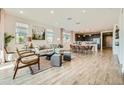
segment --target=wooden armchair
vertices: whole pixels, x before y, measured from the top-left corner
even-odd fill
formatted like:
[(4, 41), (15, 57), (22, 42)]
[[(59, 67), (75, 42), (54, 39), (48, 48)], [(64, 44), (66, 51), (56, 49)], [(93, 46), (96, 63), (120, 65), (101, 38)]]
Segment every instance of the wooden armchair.
[(32, 75), (33, 73), (33, 69), (32, 71), (31, 65), (33, 65), (38, 64), (38, 68), (40, 71), (40, 59), (38, 55), (30, 52), (28, 51), (18, 51), (18, 50), (17, 48), (17, 52), (19, 56), (16, 61), (14, 69), (14, 73), (13, 78), (14, 80), (18, 69), (24, 68), (25, 67), (29, 67), (29, 68), (31, 72)]
[(35, 54), (35, 52), (26, 50), (19, 50), (17, 47), (16, 50), (19, 57), (22, 56), (30, 55), (31, 54)]
[[(5, 53), (4, 57), (5, 61), (6, 62), (15, 60), (13, 59), (15, 52), (9, 52), (6, 47), (4, 47)], [(8, 57), (11, 57), (11, 60), (8, 60)], [(7, 60), (6, 58), (7, 55)]]

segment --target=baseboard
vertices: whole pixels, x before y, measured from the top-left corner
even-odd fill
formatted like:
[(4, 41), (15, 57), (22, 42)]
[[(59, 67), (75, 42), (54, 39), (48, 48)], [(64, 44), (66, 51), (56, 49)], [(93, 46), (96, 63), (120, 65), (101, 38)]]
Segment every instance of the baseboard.
[(120, 64), (120, 62), (118, 56), (119, 55), (113, 55), (114, 57), (115, 62), (118, 64)]

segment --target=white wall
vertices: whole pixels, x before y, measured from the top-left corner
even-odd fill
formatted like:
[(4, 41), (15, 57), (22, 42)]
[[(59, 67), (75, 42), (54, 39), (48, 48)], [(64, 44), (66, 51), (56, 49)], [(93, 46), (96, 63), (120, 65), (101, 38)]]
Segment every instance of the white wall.
[[(20, 22), (25, 23), (29, 25), (29, 35), (30, 37), (32, 33), (31, 29), (32, 31), (32, 26), (35, 25), (40, 25), (46, 27), (46, 26), (42, 25), (39, 23), (29, 20), (24, 19), (17, 17), (7, 14), (5, 16), (5, 32), (6, 32), (12, 35), (15, 35), (15, 32), (16, 28), (15, 30), (16, 26), (16, 22)], [(10, 44), (9, 42), (9, 47), (8, 48), (12, 50), (15, 50), (15, 47), (20, 47), (24, 45), (18, 44), (17, 45), (14, 38), (11, 42)], [(33, 43), (35, 45), (47, 45), (47, 41), (45, 40), (34, 40)], [(47, 26), (48, 30), (49, 29), (51, 29), (55, 30), (53, 27)], [(55, 39), (54, 41), (56, 41)], [(58, 32), (59, 34), (59, 31)]]
[[(42, 23), (37, 22), (30, 20), (25, 19), (11, 15), (6, 13), (5, 16), (5, 32), (10, 33), (10, 34), (15, 36), (15, 32), (16, 28), (15, 30), (16, 26), (16, 22), (20, 22), (25, 23), (29, 25), (29, 36), (31, 36), (32, 32), (32, 27), (33, 25), (37, 25), (45, 27), (47, 29), (52, 29), (55, 33), (54, 39), (53, 43), (57, 43), (57, 44), (61, 42), (56, 39), (61, 37), (59, 36), (61, 35), (60, 32), (60, 28), (57, 28), (52, 26), (46, 25), (42, 25)], [(16, 49), (16, 47), (21, 47), (24, 45), (18, 44), (17, 45), (14, 38), (9, 44), (8, 50), (9, 49), (12, 51)], [(47, 40), (33, 40), (33, 45), (48, 45)], [(70, 45), (68, 44), (64, 45), (65, 47)]]
[(124, 10), (122, 9), (120, 13), (119, 24), (120, 31), (119, 34), (119, 38), (120, 36), (119, 41), (119, 45), (120, 43), (119, 47), (119, 51), (118, 55), (120, 63), (123, 65), (122, 69), (122, 73), (124, 73)]
[(4, 50), (3, 52), (4, 48), (4, 10), (2, 9), (0, 9), (0, 63), (4, 63)]
[(122, 9), (120, 9), (119, 24), (118, 22), (119, 32), (119, 37), (118, 42), (119, 40), (119, 46), (115, 46), (115, 41), (116, 43), (115, 36), (115, 29), (114, 27), (113, 40), (113, 54), (118, 56), (119, 62), (121, 65), (122, 63), (122, 73), (124, 73), (124, 10)]
[(118, 40), (120, 39), (115, 39), (115, 35), (116, 27), (117, 23), (114, 27), (113, 32), (113, 49), (112, 47), (113, 51), (113, 55), (118, 55), (119, 51), (119, 46), (115, 46), (115, 43), (120, 41)]

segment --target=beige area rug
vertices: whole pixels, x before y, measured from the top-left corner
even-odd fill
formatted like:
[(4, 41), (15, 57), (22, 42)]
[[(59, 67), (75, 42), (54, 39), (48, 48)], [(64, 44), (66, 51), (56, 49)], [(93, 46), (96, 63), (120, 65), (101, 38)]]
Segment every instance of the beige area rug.
[[(37, 74), (38, 73), (49, 69), (52, 68), (51, 63), (50, 65), (50, 60), (46, 60), (46, 58), (45, 57), (41, 57), (40, 60), (40, 70), (38, 70), (38, 65), (37, 64), (32, 66), (31, 65), (33, 72), (33, 74)], [(66, 63), (70, 62), (70, 61), (64, 61), (62, 57), (62, 65), (66, 64)], [(76, 56), (74, 54), (71, 59), (71, 61), (73, 60), (74, 60)]]
[(38, 70), (38, 65), (36, 64), (37, 65), (33, 65), (31, 66), (33, 71), (33, 74), (37, 74), (38, 73), (46, 70), (52, 68), (51, 63), (50, 65), (50, 61), (49, 61), (44, 58), (39, 59), (41, 60), (40, 63), (40, 70)]

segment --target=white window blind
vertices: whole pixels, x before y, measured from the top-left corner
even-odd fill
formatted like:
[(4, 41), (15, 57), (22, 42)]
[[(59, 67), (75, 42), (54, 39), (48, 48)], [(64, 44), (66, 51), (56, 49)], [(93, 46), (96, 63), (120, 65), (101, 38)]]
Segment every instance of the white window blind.
[(52, 31), (54, 30), (48, 29), (47, 30), (47, 35), (46, 33), (47, 37), (47, 42), (51, 44), (52, 43), (53, 43), (54, 38), (54, 34), (56, 34)]
[(63, 35), (63, 42), (67, 43), (70, 42), (71, 35), (69, 34), (71, 33), (68, 33), (64, 32)]
[(27, 42), (26, 41), (26, 40), (28, 32), (28, 24), (20, 23), (16, 23), (16, 36), (15, 34), (16, 38), (16, 43), (20, 43), (19, 44)]

